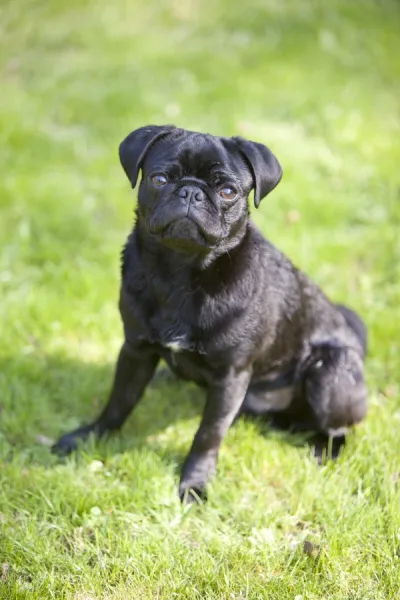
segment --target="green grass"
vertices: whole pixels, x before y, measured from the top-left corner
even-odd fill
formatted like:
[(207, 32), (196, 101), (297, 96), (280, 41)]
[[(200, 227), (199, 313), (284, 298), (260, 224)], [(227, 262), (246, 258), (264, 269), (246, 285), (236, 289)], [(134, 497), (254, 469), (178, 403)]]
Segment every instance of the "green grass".
[[(0, 190), (0, 599), (5, 600), (185, 599), (376, 600), (400, 597), (400, 312), (400, 10), (396, 0), (377, 1), (257, 0), (163, 0), (148, 2), (113, 0), (3, 0), (0, 7), (0, 139), (1, 167)], [(156, 381), (119, 437), (97, 445), (89, 444), (77, 455), (61, 463), (49, 453), (44, 436), (52, 439), (96, 414), (106, 398), (122, 333), (117, 307), (120, 249), (131, 225), (134, 199), (117, 158), (117, 145), (130, 130), (147, 123), (171, 123), (218, 134), (246, 136), (270, 145), (284, 166), (285, 178), (254, 215), (266, 235), (321, 284), (331, 297), (358, 308), (369, 326), (371, 345), (366, 371), (371, 393), (369, 419), (355, 431), (338, 462), (318, 468), (303, 438), (277, 434), (256, 421), (236, 424), (223, 445), (218, 471), (205, 506), (185, 508), (177, 500), (178, 471), (197, 425), (203, 396), (192, 384)]]

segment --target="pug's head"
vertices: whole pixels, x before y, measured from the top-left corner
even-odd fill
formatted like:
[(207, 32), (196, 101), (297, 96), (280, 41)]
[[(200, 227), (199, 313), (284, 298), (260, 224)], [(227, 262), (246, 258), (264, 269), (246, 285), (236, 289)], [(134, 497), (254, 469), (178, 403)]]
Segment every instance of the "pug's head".
[(138, 217), (141, 228), (164, 245), (178, 252), (195, 255), (206, 254), (213, 250), (223, 251), (234, 247), (244, 235), (248, 219), (248, 198), (250, 191), (254, 189), (254, 203), (257, 208), (262, 199), (275, 188), (282, 176), (282, 169), (277, 159), (266, 146), (237, 137), (226, 138), (188, 131), (171, 126), (147, 126), (130, 133), (120, 146), (119, 153), (122, 166), (134, 189), (141, 169), (142, 175), (138, 197)]

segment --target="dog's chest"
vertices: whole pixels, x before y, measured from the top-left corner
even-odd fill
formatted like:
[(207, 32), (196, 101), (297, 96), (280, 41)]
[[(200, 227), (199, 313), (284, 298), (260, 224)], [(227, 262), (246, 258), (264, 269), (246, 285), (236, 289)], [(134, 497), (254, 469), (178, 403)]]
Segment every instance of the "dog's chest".
[(160, 347), (160, 355), (178, 377), (194, 382), (201, 386), (205, 385), (210, 381), (210, 377), (214, 371), (214, 365), (210, 363), (209, 357), (205, 354), (202, 354), (194, 350), (181, 349), (183, 348), (177, 344), (171, 344), (169, 347), (165, 346)]
[(204, 337), (201, 319), (202, 311), (197, 303), (188, 280), (185, 280), (177, 282), (171, 282), (169, 289), (162, 287), (153, 303), (153, 309), (148, 314), (148, 327), (154, 342), (174, 353), (186, 351), (204, 353), (203, 343)]
[(154, 341), (164, 348), (172, 352), (193, 351), (197, 350), (194, 332), (193, 315), (193, 310), (185, 305), (188, 303), (182, 302), (179, 308), (167, 306), (169, 305), (159, 306), (154, 312), (149, 320), (149, 327), (152, 333), (152, 337)]
[(182, 272), (177, 272), (166, 282), (165, 277), (149, 277), (141, 297), (134, 296), (136, 302), (140, 307), (143, 328), (148, 341), (157, 345), (161, 355), (171, 366), (177, 366), (180, 370), (191, 371), (200, 364), (212, 370), (223, 364), (230, 362), (241, 338), (238, 332), (240, 324), (234, 309), (232, 298), (221, 283), (206, 287), (203, 281)]
[(204, 385), (208, 382), (210, 375), (217, 366), (218, 361), (213, 360), (215, 353), (215, 340), (212, 335), (208, 336), (201, 325), (200, 316), (200, 311), (196, 311), (189, 298), (179, 304), (179, 310), (166, 306), (162, 307), (153, 314), (150, 324), (153, 339), (159, 347), (160, 354), (174, 372), (182, 378), (196, 382), (200, 385)]

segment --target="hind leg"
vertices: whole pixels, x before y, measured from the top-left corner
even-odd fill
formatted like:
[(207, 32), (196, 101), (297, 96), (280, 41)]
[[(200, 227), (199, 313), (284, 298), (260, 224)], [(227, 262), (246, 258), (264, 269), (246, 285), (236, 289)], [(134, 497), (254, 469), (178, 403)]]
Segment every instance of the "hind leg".
[(331, 436), (343, 434), (347, 428), (358, 423), (364, 419), (367, 411), (367, 390), (364, 379), (364, 370), (362, 356), (354, 349), (324, 342), (313, 347), (313, 354), (307, 361), (308, 365), (303, 374), (302, 389), (306, 403), (310, 408), (314, 417), (319, 432)]
[(314, 447), (314, 455), (321, 464), (324, 456), (336, 458), (345, 443), (348, 428), (363, 420), (367, 411), (367, 390), (364, 379), (362, 358), (357, 350), (325, 343), (314, 346), (312, 352), (301, 371), (300, 379), (295, 385), (273, 390), (268, 389), (268, 385), (259, 384), (249, 387), (240, 414), (264, 415), (271, 419), (272, 425), (280, 429), (289, 429), (294, 432), (307, 431), (316, 433), (309, 441)]

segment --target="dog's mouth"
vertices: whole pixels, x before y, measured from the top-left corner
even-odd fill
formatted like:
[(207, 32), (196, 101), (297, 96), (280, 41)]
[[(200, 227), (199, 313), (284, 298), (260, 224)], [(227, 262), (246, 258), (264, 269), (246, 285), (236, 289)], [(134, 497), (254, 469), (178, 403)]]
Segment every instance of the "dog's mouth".
[(201, 251), (206, 251), (210, 249), (210, 243), (205, 237), (196, 223), (189, 218), (185, 217), (173, 221), (166, 226), (161, 233), (160, 237), (162, 244), (179, 252), (190, 253)]
[(200, 231), (198, 225), (192, 220), (189, 218), (183, 217), (169, 223), (162, 232), (162, 238), (175, 238), (179, 239), (184, 238), (201, 238), (205, 242), (204, 237)]
[(179, 252), (194, 254), (211, 252), (219, 243), (224, 233), (224, 229), (221, 224), (219, 216), (215, 210), (213, 214), (205, 208), (183, 202), (181, 198), (177, 199), (172, 197), (160, 205), (156, 206), (147, 222), (148, 231), (156, 237), (160, 243)]

